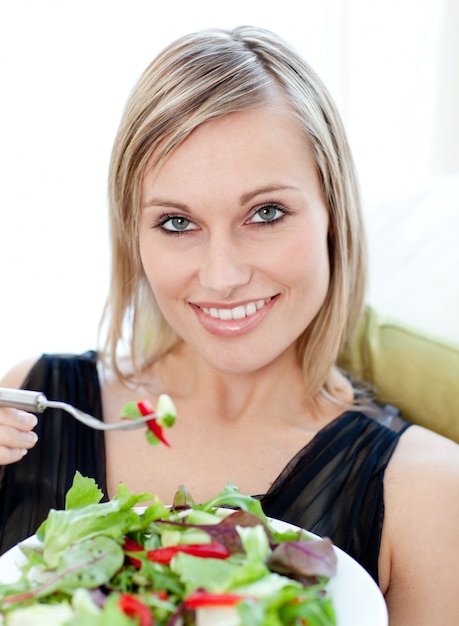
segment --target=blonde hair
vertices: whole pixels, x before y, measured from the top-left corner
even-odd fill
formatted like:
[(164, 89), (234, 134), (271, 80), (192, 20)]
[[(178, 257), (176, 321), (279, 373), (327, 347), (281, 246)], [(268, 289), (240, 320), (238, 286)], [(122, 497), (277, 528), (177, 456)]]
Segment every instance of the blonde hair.
[(354, 330), (362, 310), (366, 278), (366, 252), (359, 197), (353, 163), (339, 114), (324, 85), (302, 58), (283, 40), (269, 31), (247, 26), (231, 30), (209, 29), (180, 38), (159, 54), (142, 75), (128, 100), (114, 145), (110, 164), (109, 193), (112, 257), (112, 277), (104, 319), (107, 324), (105, 353), (121, 380), (123, 376), (118, 359), (118, 348), (125, 342), (129, 348), (134, 378), (147, 365), (171, 349), (178, 339), (160, 312), (142, 269), (138, 244), (138, 225), (141, 203), (141, 184), (145, 169), (154, 151), (157, 156), (154, 166), (158, 167), (200, 124), (228, 113), (261, 107), (272, 101), (274, 93), (280, 94), (295, 118), (313, 154), (329, 211), (329, 232), (328, 239), (331, 274), (327, 296), (318, 314), (298, 340), (298, 356), (302, 363), (307, 391), (313, 397), (320, 392), (335, 396), (328, 382), (330, 370)]

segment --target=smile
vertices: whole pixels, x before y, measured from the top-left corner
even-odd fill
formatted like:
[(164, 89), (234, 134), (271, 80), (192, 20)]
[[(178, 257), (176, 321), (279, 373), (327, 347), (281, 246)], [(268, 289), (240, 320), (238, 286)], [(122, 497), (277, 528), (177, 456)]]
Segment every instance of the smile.
[(244, 305), (240, 305), (233, 308), (214, 308), (200, 307), (204, 313), (216, 319), (225, 320), (236, 320), (251, 316), (252, 315), (261, 309), (270, 302), (271, 298), (262, 299), (248, 303)]

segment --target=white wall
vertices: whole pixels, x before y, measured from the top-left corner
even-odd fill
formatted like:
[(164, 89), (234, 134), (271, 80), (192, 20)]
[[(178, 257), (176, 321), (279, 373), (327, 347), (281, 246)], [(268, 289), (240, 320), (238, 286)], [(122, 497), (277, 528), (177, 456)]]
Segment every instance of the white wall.
[(127, 95), (141, 72), (160, 49), (179, 35), (208, 26), (231, 27), (243, 22), (254, 23), (276, 30), (300, 46), (323, 71), (329, 62), (321, 34), (328, 13), (314, 2), (303, 3), (308, 14), (313, 6), (313, 18), (305, 28), (300, 27), (296, 2), (285, 2), (280, 12), (278, 3), (252, 2), (232, 2), (231, 6), (213, 1), (167, 3), (143, 0), (48, 0), (32, 1), (16, 0), (0, 4), (0, 79), (2, 87), (0, 125), (0, 373), (17, 361), (45, 351), (67, 351), (84, 350), (95, 346), (98, 319), (105, 298), (108, 267), (106, 215), (106, 174), (111, 145)]
[[(362, 179), (371, 182), (363, 188), (374, 206), (381, 200), (379, 171), (377, 177), (370, 161), (386, 162), (388, 171), (400, 171), (399, 161), (390, 161), (369, 138), (375, 119), (367, 110), (373, 104), (354, 98), (349, 86), (363, 78), (361, 67), (353, 57), (362, 58), (355, 52), (343, 56), (342, 49), (350, 50), (343, 25), (360, 14), (355, 9), (363, 0), (332, 0), (236, 1), (230, 4), (206, 0), (166, 3), (153, 0), (7, 0), (0, 4), (0, 361), (0, 374), (19, 360), (46, 351), (80, 351), (96, 346), (97, 324), (106, 294), (108, 259), (106, 216), (106, 177), (110, 149), (124, 103), (133, 84), (154, 55), (175, 37), (208, 26), (230, 27), (246, 22), (273, 29), (293, 43), (325, 80), (342, 111), (349, 129)], [(387, 27), (392, 23), (391, 12), (400, 14), (400, 6), (406, 3), (406, 17), (420, 5), (412, 0), (391, 0), (374, 4), (386, 8), (379, 16)], [(396, 39), (375, 25), (372, 17), (363, 15), (361, 26), (361, 45), (366, 47), (365, 37), (374, 30), (390, 42), (393, 50), (397, 45)], [(384, 64), (384, 51), (375, 48), (366, 62), (378, 73), (378, 64)], [(390, 141), (391, 122), (378, 116), (377, 135)], [(390, 177), (384, 175), (384, 197), (390, 196)], [(401, 54), (408, 64), (414, 61), (406, 49)]]

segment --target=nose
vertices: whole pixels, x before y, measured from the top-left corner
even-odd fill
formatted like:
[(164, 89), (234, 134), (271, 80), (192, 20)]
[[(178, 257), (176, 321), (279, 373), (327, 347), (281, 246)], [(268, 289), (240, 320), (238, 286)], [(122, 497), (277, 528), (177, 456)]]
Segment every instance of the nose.
[(202, 261), (200, 273), (200, 281), (203, 287), (218, 294), (220, 297), (227, 297), (239, 287), (247, 284), (250, 280), (252, 271), (250, 262), (248, 260), (242, 246), (237, 244), (229, 238), (216, 238), (209, 239)]

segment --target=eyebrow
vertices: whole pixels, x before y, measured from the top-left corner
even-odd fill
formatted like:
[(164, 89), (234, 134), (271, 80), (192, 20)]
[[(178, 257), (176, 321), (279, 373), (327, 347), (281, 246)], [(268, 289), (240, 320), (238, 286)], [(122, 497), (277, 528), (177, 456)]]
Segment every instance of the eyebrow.
[(240, 204), (243, 205), (249, 202), (259, 195), (266, 193), (271, 193), (277, 191), (293, 190), (297, 191), (298, 187), (290, 185), (273, 184), (273, 185), (266, 186), (247, 193), (242, 195), (240, 199)]
[(147, 202), (143, 204), (141, 208), (146, 208), (154, 206), (159, 206), (167, 208), (172, 208), (184, 210), (188, 210), (188, 206), (180, 202), (167, 200), (157, 197), (153, 197)]
[[(239, 200), (241, 206), (245, 205), (259, 195), (280, 191), (290, 190), (299, 191), (298, 187), (292, 185), (274, 184), (272, 185), (265, 186), (246, 193), (241, 196)], [(158, 197), (154, 197), (142, 205), (142, 208), (147, 208), (153, 206), (159, 206), (178, 209), (186, 211), (188, 208), (186, 204), (177, 201), (173, 201)]]

